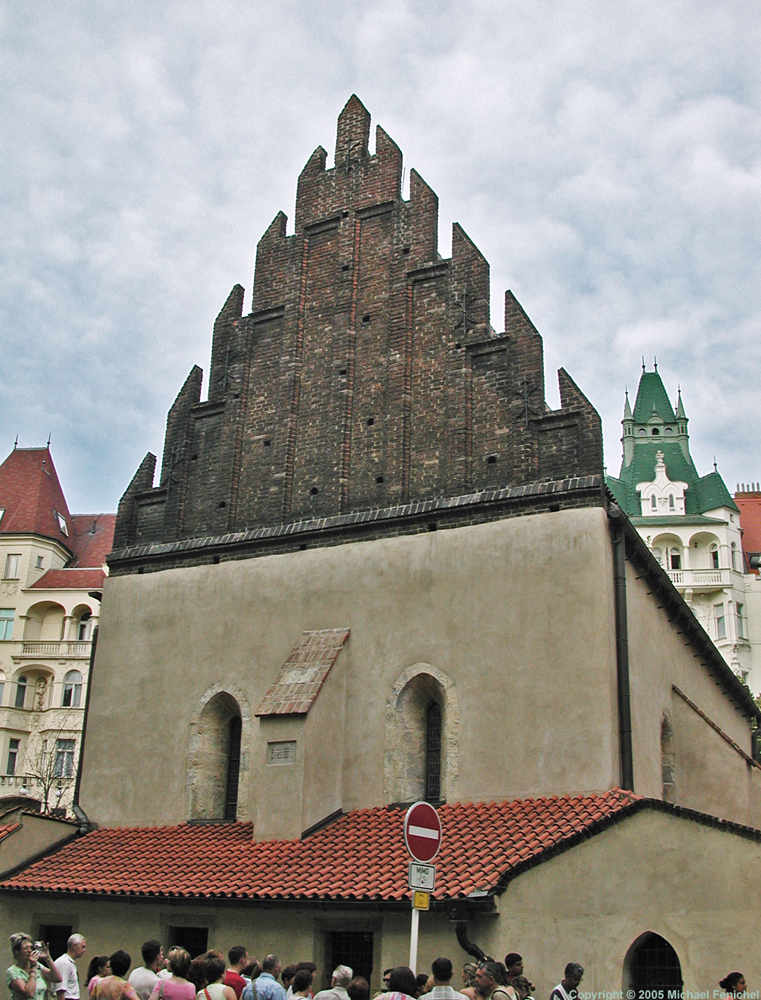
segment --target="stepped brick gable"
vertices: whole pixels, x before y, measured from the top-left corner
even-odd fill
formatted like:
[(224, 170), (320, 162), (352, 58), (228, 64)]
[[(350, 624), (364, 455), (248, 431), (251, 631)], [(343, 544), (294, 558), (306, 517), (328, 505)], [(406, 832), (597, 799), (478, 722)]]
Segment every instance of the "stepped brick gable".
[(115, 548), (210, 536), (501, 488), (602, 474), (601, 428), (598, 415), (565, 372), (560, 373), (562, 410), (552, 413), (545, 404), (542, 339), (510, 291), (505, 299), (505, 332), (498, 335), (489, 323), (489, 264), (459, 224), (453, 226), (451, 260), (438, 257), (438, 198), (416, 171), (410, 171), (410, 200), (401, 197), (402, 153), (380, 126), (376, 128), (375, 154), (369, 152), (370, 114), (353, 95), (338, 118), (334, 166), (327, 169), (327, 152), (319, 146), (306, 163), (298, 182), (294, 235), (286, 235), (286, 217), (280, 211), (258, 243), (251, 313), (243, 315), (244, 289), (236, 284), (214, 325), (208, 398), (201, 402), (202, 371), (194, 366), (169, 413), (159, 483), (153, 483), (155, 459), (148, 455), (120, 503)]

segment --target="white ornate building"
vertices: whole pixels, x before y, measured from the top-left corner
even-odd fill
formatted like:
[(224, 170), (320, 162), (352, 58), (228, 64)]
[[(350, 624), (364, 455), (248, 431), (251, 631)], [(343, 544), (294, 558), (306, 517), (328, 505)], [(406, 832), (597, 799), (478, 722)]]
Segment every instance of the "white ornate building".
[(99, 596), (105, 575), (105, 558), (112, 545), (115, 514), (70, 515), (48, 447), (14, 450), (0, 467), (0, 707), (0, 809), (22, 803), (64, 815), (70, 806), (82, 728), (93, 632), (100, 612)]
[(699, 476), (689, 452), (688, 419), (679, 393), (676, 407), (672, 407), (657, 369), (649, 373), (643, 368), (633, 412), (627, 394), (623, 422), (623, 459), (619, 478), (606, 476), (607, 485), (737, 676), (757, 694), (761, 689), (761, 665), (752, 662), (743, 556), (740, 512), (716, 468), (709, 475)]

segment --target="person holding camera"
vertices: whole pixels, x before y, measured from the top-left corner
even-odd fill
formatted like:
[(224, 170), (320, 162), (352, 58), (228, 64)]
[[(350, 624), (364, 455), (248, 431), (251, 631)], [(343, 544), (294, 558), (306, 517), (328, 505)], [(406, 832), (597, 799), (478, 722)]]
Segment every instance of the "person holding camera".
[(50, 956), (46, 945), (41, 942), (33, 942), (31, 937), (24, 933), (14, 933), (10, 938), (14, 962), (7, 970), (6, 980), (13, 1000), (44, 1000), (48, 986), (54, 987), (60, 980), (60, 975)]

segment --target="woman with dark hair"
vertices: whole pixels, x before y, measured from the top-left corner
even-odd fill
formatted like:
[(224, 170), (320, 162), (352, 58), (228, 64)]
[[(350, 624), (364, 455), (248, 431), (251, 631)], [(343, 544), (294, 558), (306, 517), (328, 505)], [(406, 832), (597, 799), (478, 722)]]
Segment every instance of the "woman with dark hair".
[(401, 1000), (401, 998), (410, 998), (410, 1000), (415, 1000), (417, 993), (417, 987), (416, 976), (409, 967), (403, 966), (398, 966), (393, 969), (389, 978), (389, 992), (386, 996), (386, 1000)]
[(92, 1000), (139, 1000), (135, 989), (125, 978), (131, 964), (131, 955), (120, 949), (111, 954), (109, 961), (111, 968), (111, 975), (101, 977), (96, 984), (92, 996)]
[(197, 1000), (237, 1000), (234, 990), (230, 986), (225, 986), (222, 982), (226, 968), (226, 963), (220, 953), (211, 951), (207, 953), (203, 963), (203, 970), (207, 985), (197, 993)]
[(170, 975), (159, 979), (154, 986), (149, 1000), (195, 1000), (197, 990), (194, 984), (188, 981), (187, 977), (191, 964), (190, 954), (183, 948), (176, 946), (169, 950), (168, 961)]
[(10, 936), (10, 940), (14, 962), (7, 970), (6, 981), (14, 1000), (44, 1000), (48, 986), (60, 982), (61, 977), (55, 965), (50, 958), (47, 947), (43, 944), (38, 950), (29, 934), (23, 933), (15, 933)]
[(743, 974), (739, 972), (730, 972), (719, 984), (724, 991), (728, 994), (736, 997), (741, 995), (747, 991), (747, 985)]
[(98, 956), (94, 956), (90, 962), (86, 976), (87, 988), (88, 992), (91, 996), (99, 979), (111, 974), (109, 956), (103, 955)]
[(194, 958), (192, 960), (185, 978), (193, 985), (197, 993), (202, 990), (206, 983), (203, 967), (205, 956), (201, 955)]

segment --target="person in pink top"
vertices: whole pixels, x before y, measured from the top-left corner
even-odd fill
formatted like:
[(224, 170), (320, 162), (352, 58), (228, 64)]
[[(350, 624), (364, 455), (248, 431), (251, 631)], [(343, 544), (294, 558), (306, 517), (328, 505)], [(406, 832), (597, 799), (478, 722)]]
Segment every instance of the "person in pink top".
[(191, 956), (184, 948), (174, 947), (168, 953), (168, 965), (171, 976), (164, 978), (160, 978), (153, 988), (149, 1000), (195, 1000), (196, 994), (196, 987), (186, 978), (191, 964)]
[(109, 959), (112, 974), (99, 979), (92, 994), (92, 1000), (140, 1000), (133, 986), (123, 978), (127, 973), (131, 964), (131, 955), (120, 949), (112, 954)]

